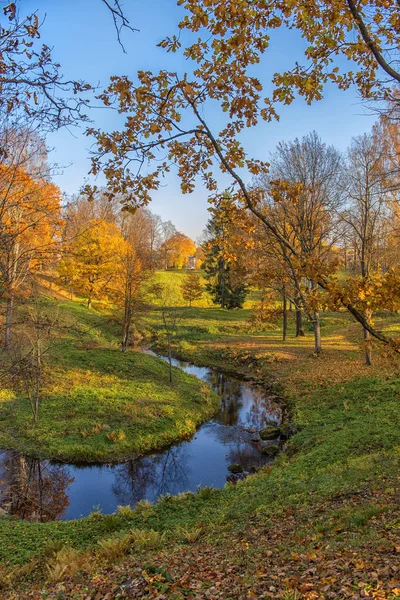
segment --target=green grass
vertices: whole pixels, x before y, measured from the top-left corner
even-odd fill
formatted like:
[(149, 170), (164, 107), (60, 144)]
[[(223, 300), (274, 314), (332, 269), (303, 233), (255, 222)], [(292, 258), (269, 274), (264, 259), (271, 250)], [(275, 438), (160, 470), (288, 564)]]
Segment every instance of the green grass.
[[(210, 295), (206, 288), (207, 281), (203, 270), (177, 270), (164, 270), (156, 271), (153, 275), (151, 281), (162, 285), (167, 283), (176, 291), (176, 295), (180, 304), (184, 307), (186, 303), (181, 294), (181, 286), (188, 275), (194, 273), (199, 275), (201, 284), (203, 288), (203, 297), (193, 303), (193, 307), (202, 308), (215, 308)], [(250, 309), (256, 304), (260, 297), (260, 293), (258, 289), (251, 287), (248, 291), (244, 305), (244, 309)], [(232, 313), (236, 311), (228, 311)]]
[[(166, 532), (168, 540), (178, 539), (182, 528), (189, 530), (201, 523), (215, 534), (228, 530), (232, 534), (246, 528), (249, 519), (265, 524), (272, 515), (289, 507), (302, 507), (325, 501), (336, 494), (360, 489), (369, 485), (375, 485), (396, 473), (400, 465), (400, 438), (398, 428), (400, 417), (400, 379), (389, 380), (360, 378), (343, 385), (303, 395), (301, 405), (296, 402), (296, 422), (301, 430), (290, 440), (288, 452), (280, 457), (272, 470), (259, 473), (238, 484), (235, 488), (229, 486), (220, 490), (205, 489), (198, 494), (185, 494), (180, 497), (166, 497), (153, 506), (142, 505), (128, 516), (118, 515), (111, 526), (114, 531), (125, 532), (134, 527)], [(76, 521), (39, 524), (5, 519), (0, 520), (0, 532), (4, 541), (0, 547), (0, 559), (11, 565), (22, 564), (39, 555), (50, 541), (67, 543), (79, 549), (92, 547), (98, 540), (110, 536), (110, 517), (97, 516)], [(340, 517), (344, 523), (358, 530), (373, 516), (374, 509), (359, 508), (355, 511)]]
[(115, 324), (97, 312), (91, 312), (78, 303), (67, 302), (59, 304), (60, 316), (74, 324), (63, 339), (59, 339), (51, 352), (45, 386), (40, 404), (38, 425), (33, 428), (29, 402), (25, 397), (15, 398), (11, 392), (3, 390), (0, 396), (0, 447), (11, 448), (36, 456), (71, 461), (97, 462), (115, 460), (156, 449), (193, 434), (197, 426), (212, 415), (220, 404), (218, 398), (205, 384), (178, 369), (173, 369), (173, 383), (169, 382), (168, 365), (160, 359), (138, 352), (130, 351), (124, 354), (119, 350)]
[[(201, 529), (212, 548), (223, 544), (224, 554), (235, 551), (241, 539), (254, 534), (260, 546), (253, 549), (258, 562), (244, 564), (253, 572), (261, 569), (265, 559), (262, 538), (268, 541), (269, 527), (283, 515), (296, 516), (293, 537), (284, 537), (284, 544), (273, 550), (291, 560), (291, 554), (318, 550), (322, 539), (332, 551), (381, 548), (390, 543), (373, 530), (372, 524), (383, 515), (388, 533), (395, 530), (399, 522), (397, 509), (369, 496), (376, 492), (393, 496), (394, 480), (400, 466), (400, 379), (390, 359), (378, 357), (381, 362), (376, 369), (363, 368), (361, 354), (352, 336), (359, 333), (345, 313), (324, 313), (323, 318), (323, 340), (327, 348), (321, 358), (312, 357), (312, 339), (294, 340), (291, 322), (288, 342), (283, 346), (279, 341), (281, 333), (278, 327), (262, 331), (250, 331), (248, 322), (249, 310), (231, 311), (198, 306), (185, 310), (176, 339), (176, 351), (183, 356), (241, 373), (245, 363), (247, 375), (268, 382), (278, 379), (281, 393), (285, 396), (298, 431), (289, 441), (287, 450), (273, 465), (237, 484), (219, 490), (205, 489), (197, 493), (163, 498), (154, 505), (142, 504), (132, 512), (125, 511), (113, 517), (97, 515), (77, 521), (38, 524), (0, 518), (0, 562), (17, 568), (14, 577), (21, 577), (18, 565), (25, 565), (25, 583), (45, 575), (46, 550), (51, 542), (64, 544), (93, 553), (99, 541), (114, 535), (126, 535), (132, 528), (165, 533), (164, 552), (168, 557), (186, 542), (185, 533)], [(97, 355), (96, 370), (98, 377), (117, 377), (120, 386), (132, 366), (118, 360), (119, 373), (113, 372), (111, 356), (117, 356), (117, 350), (92, 350)], [(83, 367), (90, 370), (90, 351), (72, 349), (69, 355), (73, 371), (87, 357)], [(87, 327), (97, 328), (99, 340), (109, 335), (99, 326), (88, 322)], [(159, 316), (156, 309), (147, 319), (157, 329)], [(134, 365), (136, 359), (133, 352), (128, 359), (144, 377), (145, 366)], [(135, 565), (140, 573), (145, 558), (139, 552)], [(379, 315), (392, 330), (398, 326), (385, 315)], [(343, 337), (343, 331), (352, 331), (349, 339)], [(92, 571), (97, 569), (94, 554)], [(386, 518), (389, 508), (393, 514)]]

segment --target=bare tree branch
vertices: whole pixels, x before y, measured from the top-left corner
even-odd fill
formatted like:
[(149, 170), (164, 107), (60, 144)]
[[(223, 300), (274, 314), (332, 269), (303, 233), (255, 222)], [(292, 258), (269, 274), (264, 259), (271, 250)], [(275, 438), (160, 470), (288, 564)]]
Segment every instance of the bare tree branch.
[(127, 53), (121, 39), (121, 33), (124, 28), (129, 30), (132, 32), (136, 32), (140, 30), (131, 26), (127, 18), (124, 13), (121, 5), (120, 0), (116, 0), (112, 3), (108, 0), (101, 0), (111, 12), (114, 24), (117, 34), (118, 43), (119, 43), (124, 53)]

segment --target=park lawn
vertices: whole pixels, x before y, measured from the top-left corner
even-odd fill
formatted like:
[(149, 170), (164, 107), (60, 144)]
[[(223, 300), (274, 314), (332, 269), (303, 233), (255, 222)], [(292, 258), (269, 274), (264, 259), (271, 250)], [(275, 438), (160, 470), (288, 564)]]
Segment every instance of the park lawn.
[(117, 330), (114, 323), (97, 311), (89, 311), (79, 302), (70, 301), (57, 304), (61, 320), (70, 326), (60, 329), (60, 335), (51, 351), (39, 412), (39, 422), (34, 428), (29, 402), (25, 397), (16, 398), (7, 388), (0, 392), (0, 447), (13, 449), (42, 458), (50, 458), (74, 462), (106, 462), (118, 460), (160, 448), (191, 435), (199, 424), (213, 415), (219, 406), (218, 397), (205, 384), (178, 369), (173, 369), (173, 382), (169, 382), (168, 364), (158, 358), (134, 351), (123, 354), (118, 348)]
[[(400, 376), (398, 360), (376, 349), (373, 368), (363, 367), (358, 328), (340, 313), (336, 315), (325, 315), (324, 353), (319, 357), (313, 356), (310, 334), (303, 341), (290, 338), (284, 346), (278, 329), (251, 335), (244, 328), (241, 335), (208, 333), (190, 340), (186, 325), (176, 343), (183, 344), (186, 358), (199, 356), (213, 364), (223, 361), (226, 368), (277, 387), (288, 403), (297, 432), (289, 441), (287, 450), (274, 464), (234, 486), (229, 485), (220, 490), (204, 489), (198, 493), (164, 498), (154, 505), (143, 503), (134, 511), (123, 510), (115, 516), (96, 515), (77, 521), (39, 524), (0, 519), (0, 560), (4, 563), (5, 584), (22, 586), (14, 597), (31, 597), (47, 578), (46, 598), (88, 598), (87, 593), (118, 595), (122, 583), (129, 579), (143, 588), (143, 597), (155, 598), (161, 594), (173, 598), (199, 597), (218, 598), (276, 597), (285, 599), (354, 597), (357, 593), (365, 596), (393, 600), (399, 598), (398, 571), (400, 507), (398, 493), (400, 457)], [(237, 311), (221, 311), (221, 316), (211, 308), (211, 326), (245, 322)], [(381, 315), (382, 325), (393, 330), (398, 329), (398, 319)], [(50, 581), (64, 565), (65, 569), (61, 584)], [(62, 547), (62, 551), (55, 557), (50, 555)], [(75, 577), (64, 579), (76, 570)]]
[[(210, 294), (206, 288), (207, 282), (204, 271), (200, 269), (195, 270), (179, 269), (171, 269), (167, 270), (156, 270), (148, 282), (150, 285), (155, 284), (167, 285), (175, 291), (175, 295), (178, 300), (180, 305), (185, 308), (186, 304), (181, 292), (181, 287), (187, 277), (193, 274), (197, 274), (200, 278), (200, 282), (203, 290), (203, 295), (200, 299), (193, 301), (193, 307), (202, 308), (213, 308), (214, 306)], [(244, 306), (245, 309), (250, 309), (255, 306), (260, 297), (260, 291), (253, 287), (249, 287)]]

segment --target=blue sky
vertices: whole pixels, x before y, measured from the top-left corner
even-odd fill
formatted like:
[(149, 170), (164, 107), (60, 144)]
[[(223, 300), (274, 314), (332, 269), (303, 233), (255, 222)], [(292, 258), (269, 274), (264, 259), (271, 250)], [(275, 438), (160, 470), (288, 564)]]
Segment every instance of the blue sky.
[[(184, 69), (183, 59), (167, 54), (155, 45), (166, 35), (174, 33), (182, 11), (173, 0), (124, 0), (125, 11), (131, 23), (141, 31), (135, 33), (123, 32), (123, 40), (128, 54), (123, 53), (117, 41), (110, 14), (100, 0), (20, 0), (19, 7), (21, 14), (37, 10), (41, 17), (46, 16), (42, 29), (42, 41), (54, 47), (53, 56), (59, 62), (66, 77), (85, 80), (94, 85), (106, 86), (110, 76), (115, 74), (133, 76), (138, 69)], [(323, 100), (308, 107), (301, 98), (288, 107), (281, 107), (279, 123), (263, 124), (247, 132), (242, 139), (249, 154), (257, 158), (266, 159), (279, 141), (300, 137), (315, 129), (324, 141), (344, 151), (352, 137), (370, 129), (374, 119), (361, 104), (354, 90), (342, 92), (331, 86), (326, 88)], [(178, 180), (172, 173), (164, 187), (155, 194), (151, 208), (164, 219), (173, 221), (177, 228), (193, 238), (200, 236), (208, 217), (206, 190), (199, 188), (191, 195), (181, 195)], [(52, 161), (63, 166), (54, 177), (55, 182), (68, 194), (77, 193), (84, 182), (90, 167), (88, 158), (91, 141), (84, 135), (83, 128), (70, 131), (61, 131), (49, 136), (49, 145), (53, 148)], [(294, 32), (280, 31), (274, 33), (271, 48), (255, 72), (268, 88), (268, 80), (275, 71), (290, 67), (297, 60), (301, 61), (302, 40)], [(109, 129), (118, 127), (119, 117), (109, 110), (98, 108), (90, 110), (90, 116), (97, 126)], [(212, 121), (215, 114), (207, 117)]]

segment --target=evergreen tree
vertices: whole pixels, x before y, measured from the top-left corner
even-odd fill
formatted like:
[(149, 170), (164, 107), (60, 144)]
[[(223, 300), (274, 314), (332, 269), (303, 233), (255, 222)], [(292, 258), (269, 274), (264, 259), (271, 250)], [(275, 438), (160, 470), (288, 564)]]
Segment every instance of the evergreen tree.
[(189, 306), (191, 306), (193, 301), (201, 299), (203, 295), (203, 291), (199, 274), (191, 273), (186, 276), (184, 281), (181, 286), (182, 295), (185, 301), (189, 302)]
[(206, 225), (206, 234), (208, 238), (203, 247), (205, 259), (202, 265), (208, 282), (206, 288), (209, 292), (214, 303), (228, 309), (239, 308), (243, 307), (247, 292), (247, 287), (245, 281), (245, 273), (238, 259), (238, 255), (235, 251), (234, 244), (235, 236), (231, 230), (232, 224), (225, 205), (230, 202), (230, 197), (226, 194), (222, 199), (220, 205)]

